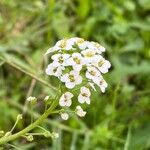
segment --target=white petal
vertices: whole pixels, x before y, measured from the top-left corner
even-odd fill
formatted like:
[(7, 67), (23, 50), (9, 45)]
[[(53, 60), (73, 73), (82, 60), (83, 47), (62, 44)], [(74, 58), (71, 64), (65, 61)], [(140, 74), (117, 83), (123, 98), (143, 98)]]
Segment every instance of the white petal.
[(60, 99), (59, 101), (59, 105), (63, 107), (67, 104), (66, 103), (65, 104), (64, 99)]
[(95, 92), (96, 90), (96, 89), (94, 85), (94, 84), (95, 83), (89, 82), (89, 84), (92, 88)]
[(80, 94), (79, 93), (78, 100), (82, 105), (84, 103), (85, 101), (84, 97)]
[(66, 82), (65, 84), (67, 88), (71, 89), (74, 88), (75, 84), (74, 82)]
[(72, 102), (71, 98), (70, 100), (69, 98), (66, 102), (66, 106), (69, 107), (71, 106)]
[(81, 58), (81, 54), (79, 53), (73, 53), (72, 55), (73, 59), (75, 57)]
[(67, 82), (68, 80), (68, 78), (69, 74), (66, 74), (62, 76), (61, 79), (62, 82)]
[(52, 60), (56, 60), (57, 61), (60, 56), (61, 58), (61, 54), (55, 54), (51, 56), (51, 57)]
[(82, 65), (73, 65), (73, 69), (78, 72), (82, 69)]
[(85, 100), (86, 103), (89, 104), (90, 104), (90, 98), (88, 96)]
[(62, 54), (62, 57), (65, 59), (67, 59), (71, 56), (68, 54)]
[(53, 48), (55, 47), (50, 47), (52, 48), (49, 48), (45, 54), (46, 55), (55, 51), (57, 51), (57, 50)]
[(81, 93), (86, 93), (88, 98), (89, 96), (90, 98), (91, 93), (89, 89), (86, 87), (81, 87)]
[(86, 74), (86, 78), (91, 79), (93, 79), (93, 77), (87, 70), (85, 76)]
[(73, 97), (73, 94), (69, 92), (66, 92), (65, 94), (69, 100), (70, 99)]
[(74, 66), (75, 64), (75, 63), (72, 57), (68, 59), (67, 58), (66, 64), (69, 66)]
[(101, 52), (105, 52), (105, 47), (102, 46), (99, 48)]
[(52, 68), (47, 67), (45, 71), (47, 75), (53, 75), (53, 73), (51, 69)]
[(75, 83), (76, 84), (81, 84), (82, 82), (82, 77), (79, 75), (76, 80)]

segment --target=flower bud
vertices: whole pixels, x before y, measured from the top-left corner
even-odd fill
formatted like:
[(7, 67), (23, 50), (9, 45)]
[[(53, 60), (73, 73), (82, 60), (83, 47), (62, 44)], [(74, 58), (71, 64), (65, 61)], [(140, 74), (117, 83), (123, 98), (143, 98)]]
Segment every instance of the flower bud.
[(45, 104), (50, 104), (51, 102), (50, 96), (46, 96), (44, 99)]
[(37, 99), (38, 98), (34, 97), (31, 96), (27, 98), (27, 102), (28, 101), (33, 105), (37, 103)]
[(5, 136), (9, 136), (13, 133), (10, 132), (6, 132)]
[(50, 137), (51, 135), (52, 134), (48, 131), (46, 131), (42, 134), (46, 137)]
[(55, 139), (59, 138), (59, 134), (55, 132), (52, 132), (51, 137)]
[(34, 140), (33, 136), (31, 134), (27, 136), (26, 135), (26, 139), (31, 142), (32, 141)]
[(18, 122), (20, 120), (22, 120), (23, 116), (22, 118), (22, 114), (19, 114), (17, 117)]

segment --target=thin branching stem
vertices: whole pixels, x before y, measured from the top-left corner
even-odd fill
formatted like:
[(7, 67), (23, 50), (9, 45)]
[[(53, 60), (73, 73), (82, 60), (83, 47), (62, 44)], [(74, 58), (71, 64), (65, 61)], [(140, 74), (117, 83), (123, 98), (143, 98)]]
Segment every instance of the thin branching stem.
[(54, 110), (58, 103), (57, 101), (53, 101), (52, 105), (50, 106), (48, 110), (45, 111), (43, 115), (42, 115), (33, 123), (28, 126), (24, 129), (19, 132), (8, 136), (3, 136), (5, 137), (0, 138), (0, 145), (2, 145), (14, 140), (24, 135), (36, 127), (37, 127), (37, 125), (41, 124), (52, 112)]

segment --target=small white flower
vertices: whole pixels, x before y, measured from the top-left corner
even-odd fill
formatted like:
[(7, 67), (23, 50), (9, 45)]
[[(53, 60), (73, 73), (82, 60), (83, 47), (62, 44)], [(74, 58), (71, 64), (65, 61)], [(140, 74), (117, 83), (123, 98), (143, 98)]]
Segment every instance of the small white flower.
[(62, 66), (54, 64), (56, 63), (52, 63), (48, 65), (46, 69), (46, 74), (51, 75), (55, 75), (53, 76), (60, 77), (62, 74), (62, 72), (65, 68)]
[(96, 51), (91, 49), (87, 49), (85, 50), (84, 50), (81, 52), (84, 56), (84, 60), (85, 58), (86, 63), (91, 63), (95, 61), (96, 61)]
[(71, 73), (68, 73), (62, 76), (61, 79), (62, 82), (65, 82), (66, 87), (70, 89), (74, 88), (75, 86), (76, 85), (81, 84), (82, 80), (82, 78), (79, 74), (79, 72), (73, 70), (71, 71), (69, 72)]
[(82, 111), (84, 110), (80, 107), (82, 106), (77, 106), (76, 109), (76, 114), (80, 117), (84, 117), (86, 115), (86, 111)]
[(88, 104), (90, 104), (90, 98), (91, 94), (90, 90), (86, 87), (81, 87), (81, 91), (80, 89), (81, 92), (78, 97), (78, 101), (82, 104), (85, 102)]
[(97, 58), (95, 62), (93, 62), (93, 65), (97, 67), (102, 73), (107, 73), (109, 68), (111, 67), (111, 65), (109, 61), (104, 59), (103, 57), (99, 55), (98, 57), (97, 55)]
[(74, 53), (73, 52), (72, 57), (70, 57), (67, 61), (68, 66), (72, 66), (74, 70), (79, 71), (81, 70), (83, 65), (84, 65), (84, 60), (80, 53)]
[(70, 41), (66, 39), (62, 39), (64, 40), (59, 40), (55, 45), (55, 46), (48, 49), (46, 53), (47, 54), (57, 51), (62, 50), (71, 50), (73, 45), (74, 44)]
[(83, 50), (87, 48), (87, 41), (86, 41), (82, 38), (75, 37), (70, 39), (69, 38), (69, 42), (73, 44), (74, 46), (76, 44), (79, 48), (79, 49)]
[(87, 78), (92, 80), (100, 76), (101, 75), (99, 71), (99, 70), (94, 67), (90, 67), (92, 66), (88, 67), (87, 66), (86, 76)]
[(96, 51), (96, 53), (101, 54), (103, 52), (105, 52), (105, 48), (98, 43), (96, 42), (91, 41), (93, 42), (90, 42), (90, 44), (88, 46), (89, 49), (92, 49)]
[(103, 93), (104, 93), (107, 86), (108, 86), (106, 82), (103, 78), (102, 76), (99, 77), (94, 79), (93, 82), (100, 87), (100, 88), (102, 92)]
[(69, 116), (68, 113), (61, 113), (61, 118), (64, 120), (68, 120)]
[(72, 99), (73, 95), (73, 94), (69, 92), (64, 93), (60, 98), (59, 103), (60, 106), (65, 106), (70, 107), (72, 103), (71, 97)]
[(63, 65), (61, 66), (66, 66), (66, 64), (67, 66), (66, 61), (70, 56), (69, 54), (56, 54), (52, 56), (51, 58), (53, 61), (54, 59), (53, 64), (57, 66)]
[(77, 44), (80, 50), (86, 50), (84, 49), (88, 48), (88, 46), (90, 42), (89, 41), (79, 40), (78, 40)]

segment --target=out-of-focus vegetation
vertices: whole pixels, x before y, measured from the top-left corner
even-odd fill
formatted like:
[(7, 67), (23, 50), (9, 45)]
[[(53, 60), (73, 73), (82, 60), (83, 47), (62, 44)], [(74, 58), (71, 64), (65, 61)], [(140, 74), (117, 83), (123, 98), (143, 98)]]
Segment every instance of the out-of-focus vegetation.
[[(58, 84), (55, 80), (51, 80), (45, 75), (44, 70), (47, 61), (44, 55), (47, 49), (51, 46), (59, 39), (76, 36), (99, 42), (107, 48), (106, 57), (112, 62), (112, 67), (109, 73), (104, 76), (110, 86), (105, 94), (98, 93), (93, 95), (92, 104), (86, 108), (88, 112), (84, 119), (80, 119), (73, 117), (64, 123), (57, 115), (52, 116), (42, 125), (49, 130), (59, 132), (60, 138), (56, 140), (52, 140), (49, 138), (44, 138), (39, 136), (31, 143), (22, 138), (11, 142), (22, 150), (36, 149), (69, 150), (144, 150), (150, 149), (150, 14), (150, 0), (31, 0), (0, 0), (0, 130), (8, 131), (13, 125), (16, 119), (17, 114), (22, 112), (26, 98), (30, 95), (38, 97), (39, 102), (34, 109), (36, 113), (42, 113), (44, 107), (40, 100), (47, 95), (54, 95), (55, 90), (52, 89), (50, 83), (54, 86)], [(31, 120), (27, 117), (17, 127), (15, 131), (18, 131), (25, 127)], [(9, 145), (5, 145), (5, 149), (13, 149)]]

